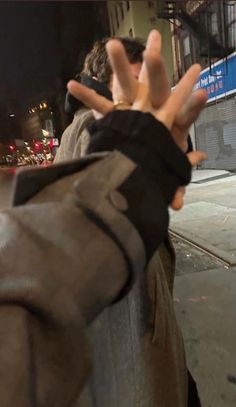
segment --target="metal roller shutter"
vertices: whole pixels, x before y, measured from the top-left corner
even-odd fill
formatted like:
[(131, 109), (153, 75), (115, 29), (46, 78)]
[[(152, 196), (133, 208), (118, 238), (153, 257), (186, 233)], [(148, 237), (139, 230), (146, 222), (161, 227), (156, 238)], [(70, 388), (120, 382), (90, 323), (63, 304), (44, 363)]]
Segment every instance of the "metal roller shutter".
[(226, 99), (206, 107), (195, 124), (196, 148), (207, 152), (208, 156), (207, 160), (200, 164), (199, 168), (206, 169), (215, 169), (236, 170), (236, 97), (232, 97), (226, 100)]

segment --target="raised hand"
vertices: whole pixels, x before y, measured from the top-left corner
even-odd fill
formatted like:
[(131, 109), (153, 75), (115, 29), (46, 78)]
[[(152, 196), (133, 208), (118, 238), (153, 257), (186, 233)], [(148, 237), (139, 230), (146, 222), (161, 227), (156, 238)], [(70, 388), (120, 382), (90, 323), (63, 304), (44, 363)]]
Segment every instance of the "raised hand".
[[(185, 152), (186, 148), (188, 131), (192, 123), (196, 120), (206, 101), (207, 97), (205, 90), (199, 90), (193, 93), (193, 88), (199, 76), (201, 69), (200, 65), (196, 64), (189, 69), (171, 93), (171, 91), (166, 72), (165, 64), (161, 55), (161, 37), (160, 33), (154, 30), (149, 35), (140, 74), (138, 80), (134, 78), (130, 65), (122, 45), (119, 40), (112, 40), (107, 43), (107, 50), (110, 62), (114, 75), (112, 88), (113, 102), (99, 95), (94, 91), (87, 88), (75, 81), (70, 81), (68, 84), (69, 91), (86, 105), (104, 115), (116, 108), (137, 110), (151, 113), (169, 129), (177, 145)], [(201, 152), (192, 152), (189, 158), (193, 165), (206, 158), (205, 154)], [(172, 205), (175, 209), (179, 209), (182, 205), (182, 192), (177, 191), (178, 199), (174, 199)]]
[[(117, 108), (131, 108), (152, 113), (170, 129), (175, 141), (183, 151), (186, 151), (187, 136), (189, 128), (196, 119), (204, 105), (207, 98), (206, 92), (201, 89), (193, 93), (192, 92), (193, 87), (199, 75), (201, 69), (199, 65), (193, 65), (183, 77), (172, 93), (170, 87), (164, 62), (161, 53), (161, 34), (154, 30), (149, 35), (145, 52), (143, 65), (138, 80), (134, 78), (130, 65), (122, 45), (118, 40), (110, 40), (107, 45), (107, 50), (112, 68), (114, 73), (113, 86), (113, 99), (115, 103), (122, 101)], [(85, 104), (91, 108), (98, 111), (103, 115), (114, 109), (114, 103), (101, 96), (97, 95), (93, 90), (85, 88), (84, 86), (74, 81), (68, 82), (68, 88), (71, 93)]]

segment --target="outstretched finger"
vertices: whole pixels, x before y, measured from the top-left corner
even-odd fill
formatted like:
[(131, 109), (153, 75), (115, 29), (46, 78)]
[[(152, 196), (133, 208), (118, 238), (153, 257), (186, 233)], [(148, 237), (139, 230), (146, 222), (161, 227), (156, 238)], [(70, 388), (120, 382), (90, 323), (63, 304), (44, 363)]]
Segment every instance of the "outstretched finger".
[(173, 199), (171, 203), (171, 208), (174, 210), (179, 210), (183, 207), (184, 203), (184, 197), (186, 188), (184, 187), (178, 187), (176, 191)]
[(148, 51), (148, 49), (144, 54), (144, 60), (146, 64), (149, 85), (149, 89), (150, 99), (152, 104), (154, 108), (158, 108), (165, 102), (168, 97), (170, 93), (170, 86), (164, 61), (161, 55), (156, 53), (152, 50)]
[[(152, 30), (148, 36), (148, 37), (146, 45), (146, 52), (152, 52), (157, 56), (161, 54), (162, 40), (161, 34), (156, 30)], [(148, 77), (146, 61), (144, 60), (139, 76), (139, 81), (142, 83), (148, 84)]]
[(137, 91), (138, 87), (138, 82), (134, 77), (131, 70), (130, 64), (127, 57), (123, 46), (119, 40), (113, 40), (107, 41), (106, 48), (111, 66), (113, 71), (116, 76), (117, 81), (116, 86), (114, 90), (113, 96), (113, 100), (123, 100), (128, 102), (132, 104), (136, 96)]
[(193, 151), (189, 153), (188, 152), (187, 157), (192, 166), (193, 167), (194, 167), (199, 163), (202, 161), (207, 159), (207, 154), (205, 152), (199, 151)]
[[(183, 207), (184, 203), (184, 197), (186, 189), (185, 187), (181, 186), (182, 187), (178, 187), (172, 200), (171, 204), (171, 208), (174, 210), (179, 210)], [(207, 155), (205, 152), (199, 151), (194, 151), (192, 152), (187, 154), (187, 157), (192, 167), (194, 167), (200, 162), (206, 159), (207, 159)]]
[(191, 124), (196, 120), (204, 106), (207, 100), (207, 93), (205, 89), (199, 89), (194, 92), (191, 95), (186, 104), (185, 104), (177, 115), (175, 122), (176, 125), (181, 128), (187, 131)]
[(197, 81), (201, 71), (201, 67), (198, 63), (194, 65), (192, 65), (180, 81), (171, 95), (167, 100), (159, 111), (157, 117), (161, 121), (170, 129), (171, 128), (176, 117), (182, 106), (186, 103), (190, 96), (192, 92), (194, 86)]
[(68, 82), (67, 87), (70, 93), (76, 98), (82, 102), (82, 103), (90, 108), (95, 110), (104, 115), (113, 110), (113, 103), (104, 97), (99, 95), (93, 90), (81, 84), (74, 80), (72, 80)]
[(157, 54), (159, 54), (161, 53), (162, 43), (162, 38), (160, 32), (154, 29), (153, 31), (152, 29), (150, 33), (149, 33), (146, 45), (146, 50), (155, 50)]

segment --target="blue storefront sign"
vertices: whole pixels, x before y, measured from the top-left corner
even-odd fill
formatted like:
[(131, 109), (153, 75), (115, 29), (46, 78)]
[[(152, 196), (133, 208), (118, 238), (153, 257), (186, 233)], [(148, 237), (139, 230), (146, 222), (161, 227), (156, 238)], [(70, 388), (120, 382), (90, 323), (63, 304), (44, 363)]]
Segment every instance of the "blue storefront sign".
[(208, 102), (224, 97), (231, 94), (236, 93), (236, 52), (235, 52), (229, 56), (226, 62), (226, 59), (221, 60), (212, 65), (211, 69), (207, 68), (201, 72), (200, 78), (195, 87), (195, 89), (201, 88), (205, 88), (208, 93)]

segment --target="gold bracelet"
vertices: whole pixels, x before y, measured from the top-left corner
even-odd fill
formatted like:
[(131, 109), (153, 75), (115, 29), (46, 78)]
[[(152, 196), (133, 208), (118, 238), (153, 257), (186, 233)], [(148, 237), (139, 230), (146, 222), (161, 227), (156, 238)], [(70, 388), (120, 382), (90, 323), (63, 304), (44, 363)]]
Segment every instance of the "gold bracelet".
[[(131, 107), (131, 104), (129, 102), (121, 100), (117, 100), (119, 101), (114, 102), (114, 109), (120, 108), (121, 109), (127, 109)], [(122, 105), (123, 107), (123, 108), (121, 107)]]

